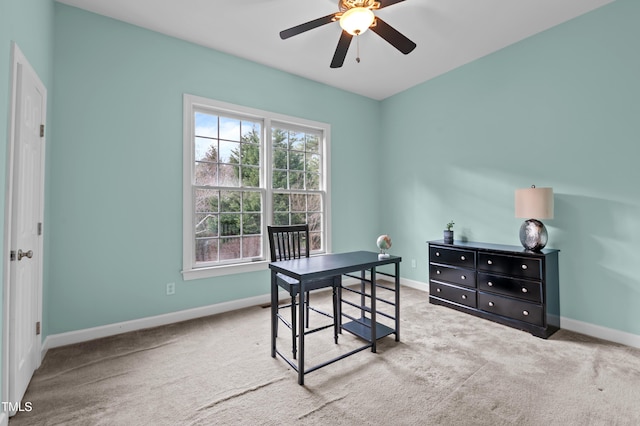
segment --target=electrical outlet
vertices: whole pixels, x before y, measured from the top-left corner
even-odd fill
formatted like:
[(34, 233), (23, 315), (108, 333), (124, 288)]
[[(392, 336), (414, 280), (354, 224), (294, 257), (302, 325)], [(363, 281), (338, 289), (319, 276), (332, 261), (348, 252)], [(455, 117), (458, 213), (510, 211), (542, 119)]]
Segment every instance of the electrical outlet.
[(174, 295), (175, 293), (175, 283), (171, 282), (173, 283), (167, 283), (166, 286), (166, 295)]
[(417, 264), (416, 265), (416, 261), (417, 260), (413, 259), (411, 261), (411, 266), (412, 268), (416, 268)]

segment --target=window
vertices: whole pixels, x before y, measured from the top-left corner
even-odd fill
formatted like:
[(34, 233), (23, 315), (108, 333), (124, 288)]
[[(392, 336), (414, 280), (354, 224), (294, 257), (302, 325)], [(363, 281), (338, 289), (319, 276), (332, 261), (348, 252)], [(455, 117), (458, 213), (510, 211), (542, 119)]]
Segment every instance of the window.
[(184, 212), (183, 235), (183, 272), (185, 279), (191, 279), (264, 269), (267, 265), (269, 249), (266, 228), (268, 224), (283, 225), (309, 223), (311, 254), (329, 252), (328, 212), (329, 208), (328, 179), (329, 125), (214, 101), (184, 94)]

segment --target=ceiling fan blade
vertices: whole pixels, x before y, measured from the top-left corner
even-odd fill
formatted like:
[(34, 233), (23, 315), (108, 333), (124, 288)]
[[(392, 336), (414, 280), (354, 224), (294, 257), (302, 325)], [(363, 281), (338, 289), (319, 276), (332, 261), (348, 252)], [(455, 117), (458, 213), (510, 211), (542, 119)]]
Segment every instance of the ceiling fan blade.
[(390, 6), (397, 3), (405, 1), (406, 0), (378, 0), (380, 4), (380, 7), (377, 9), (381, 9), (385, 7)]
[(339, 41), (330, 66), (332, 68), (338, 68), (342, 66), (346, 57), (347, 52), (351, 41), (353, 36), (345, 31), (343, 30), (340, 37)]
[(369, 28), (404, 54), (408, 54), (416, 48), (416, 44), (378, 17), (376, 17), (376, 24)]
[(336, 14), (335, 13), (298, 25), (280, 32), (280, 36), (283, 40), (302, 33), (318, 27), (329, 23), (334, 22), (334, 18)]

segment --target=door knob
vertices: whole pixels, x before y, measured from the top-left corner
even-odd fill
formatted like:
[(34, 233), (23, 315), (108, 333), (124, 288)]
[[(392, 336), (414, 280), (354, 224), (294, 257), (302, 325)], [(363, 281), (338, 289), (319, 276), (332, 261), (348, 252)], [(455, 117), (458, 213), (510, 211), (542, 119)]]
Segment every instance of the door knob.
[(20, 249), (18, 251), (18, 261), (20, 261), (23, 257), (32, 258), (33, 256), (33, 251), (31, 250), (24, 252)]

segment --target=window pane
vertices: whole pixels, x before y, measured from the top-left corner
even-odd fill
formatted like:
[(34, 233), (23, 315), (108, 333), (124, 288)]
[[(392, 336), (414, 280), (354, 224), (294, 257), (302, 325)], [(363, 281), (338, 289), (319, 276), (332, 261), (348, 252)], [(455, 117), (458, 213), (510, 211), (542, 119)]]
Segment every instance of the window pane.
[(245, 165), (249, 165), (258, 166), (260, 165), (260, 146), (253, 144), (249, 144), (243, 143), (241, 146), (241, 163)]
[(289, 132), (289, 146), (291, 150), (304, 151), (305, 139), (305, 134), (301, 132)]
[(304, 154), (300, 152), (290, 152), (289, 155), (289, 169), (292, 170), (304, 170)]
[(209, 237), (218, 237), (218, 215), (210, 214), (196, 214), (195, 232), (196, 238)]
[(218, 117), (215, 115), (198, 112), (196, 112), (194, 116), (195, 125), (194, 134), (197, 136), (205, 136), (210, 137), (217, 138), (218, 134)]
[(233, 165), (223, 164), (219, 164), (219, 184), (220, 186), (239, 187), (239, 166)]
[(292, 213), (291, 216), (291, 223), (292, 225), (296, 225), (305, 224), (306, 222), (306, 214), (304, 213)]
[(225, 213), (230, 212), (241, 212), (241, 191), (220, 191), (220, 211)]
[(273, 195), (273, 208), (275, 212), (288, 212), (289, 210), (289, 195), (287, 194), (283, 194), (277, 193)]
[(288, 168), (287, 151), (279, 149), (274, 149), (273, 154), (273, 168), (276, 169), (285, 170)]
[(321, 212), (322, 210), (322, 199), (320, 195), (313, 194), (309, 194), (307, 197), (307, 211), (314, 212)]
[(220, 236), (236, 236), (240, 235), (240, 214), (224, 214), (220, 216)]
[(308, 222), (310, 230), (311, 231), (321, 231), (322, 229), (322, 215), (318, 213), (314, 213), (312, 214), (308, 214)]
[(242, 214), (242, 223), (243, 227), (242, 230), (242, 234), (245, 235), (260, 234), (261, 226), (261, 215), (258, 213), (254, 213), (250, 214)]
[(296, 172), (293, 171), (289, 172), (289, 189), (304, 189), (304, 172)]
[(320, 188), (320, 177), (318, 174), (312, 173), (305, 173), (306, 180), (305, 184), (305, 188), (308, 190), (319, 190)]
[(310, 249), (313, 251), (321, 250), (322, 248), (322, 242), (321, 233), (317, 232), (310, 232)]
[(260, 186), (260, 169), (256, 167), (245, 166), (241, 168), (242, 179), (241, 186), (243, 187), (256, 188)]
[(251, 258), (260, 257), (262, 253), (261, 254), (262, 238), (259, 236), (253, 236), (249, 237), (242, 237), (242, 256), (245, 258)]
[(286, 171), (274, 171), (272, 177), (273, 182), (271, 186), (275, 189), (288, 189), (288, 185), (287, 181), (288, 179), (288, 175)]
[(239, 164), (240, 160), (240, 143), (224, 141), (220, 141), (220, 154), (219, 152), (220, 159), (219, 161), (223, 163)]
[(196, 239), (196, 262), (209, 262), (218, 261), (218, 239)]
[(307, 138), (305, 150), (308, 152), (317, 153), (319, 153), (319, 136), (314, 134), (307, 134), (306, 136)]
[(208, 138), (196, 137), (195, 140), (195, 147), (194, 145), (195, 160), (207, 161), (218, 162), (217, 149), (217, 140)]
[(260, 142), (260, 138), (262, 126), (261, 123), (243, 120), (241, 123), (241, 141), (246, 142), (257, 144), (261, 143)]
[(272, 128), (272, 144), (274, 148), (282, 148), (286, 149), (287, 147), (288, 135), (286, 131), (282, 129), (276, 128)]
[(222, 238), (220, 241), (220, 260), (227, 260), (240, 259), (240, 238)]
[(218, 212), (219, 200), (219, 191), (215, 190), (201, 189), (195, 189), (195, 212)]
[(205, 186), (213, 186), (217, 185), (218, 173), (218, 165), (214, 163), (195, 162), (195, 184)]
[(305, 169), (307, 172), (311, 172), (318, 173), (320, 169), (320, 156), (316, 154), (307, 154), (306, 156)]
[(292, 194), (291, 197), (291, 211), (298, 212), (305, 212), (306, 210), (306, 195), (304, 194)]
[(290, 223), (289, 218), (289, 214), (287, 213), (274, 213), (273, 218), (274, 225), (289, 225)]
[(240, 120), (232, 118), (226, 117), (220, 117), (219, 132), (219, 138), (230, 141), (234, 141), (238, 142), (241, 140), (240, 135), (241, 126), (240, 125)]
[(262, 213), (262, 207), (261, 194), (258, 192), (251, 192), (247, 191), (243, 193), (243, 212), (253, 212)]

